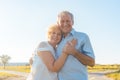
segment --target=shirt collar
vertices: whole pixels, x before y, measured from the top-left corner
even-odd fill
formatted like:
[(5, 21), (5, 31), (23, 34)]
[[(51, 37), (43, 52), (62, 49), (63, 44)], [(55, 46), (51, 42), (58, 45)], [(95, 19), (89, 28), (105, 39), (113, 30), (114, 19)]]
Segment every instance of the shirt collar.
[[(72, 29), (68, 35), (66, 37), (71, 35), (74, 36), (75, 32), (75, 31), (72, 27)], [(64, 36), (63, 37), (64, 39)]]
[(70, 32), (71, 35), (74, 35), (75, 33), (75, 31), (72, 27), (72, 30)]

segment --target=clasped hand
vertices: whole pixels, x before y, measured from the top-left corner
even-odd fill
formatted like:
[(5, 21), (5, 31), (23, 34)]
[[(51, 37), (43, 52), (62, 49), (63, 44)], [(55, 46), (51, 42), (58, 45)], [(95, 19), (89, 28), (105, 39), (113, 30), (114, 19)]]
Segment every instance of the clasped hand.
[(72, 39), (72, 40), (67, 42), (63, 49), (63, 51), (64, 53), (70, 55), (68, 54), (74, 55), (75, 53), (75, 49), (76, 51), (75, 47), (77, 43), (77, 40), (76, 39)]

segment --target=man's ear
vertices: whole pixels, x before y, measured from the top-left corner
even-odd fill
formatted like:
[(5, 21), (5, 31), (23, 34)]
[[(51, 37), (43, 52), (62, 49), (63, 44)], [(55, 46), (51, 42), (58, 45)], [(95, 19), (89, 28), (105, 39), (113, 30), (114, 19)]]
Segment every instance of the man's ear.
[(57, 22), (58, 28), (59, 26), (59, 22), (57, 20), (56, 24)]

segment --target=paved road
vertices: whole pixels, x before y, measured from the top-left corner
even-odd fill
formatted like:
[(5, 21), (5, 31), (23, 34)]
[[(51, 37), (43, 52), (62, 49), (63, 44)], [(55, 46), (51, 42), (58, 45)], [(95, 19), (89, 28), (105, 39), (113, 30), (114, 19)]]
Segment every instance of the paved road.
[[(104, 75), (106, 72), (97, 72), (95, 73), (89, 73), (89, 80), (114, 80), (107, 77)], [(15, 74), (22, 76), (27, 77), (29, 73), (21, 72), (12, 71), (4, 70), (0, 70), (0, 72), (5, 72)]]

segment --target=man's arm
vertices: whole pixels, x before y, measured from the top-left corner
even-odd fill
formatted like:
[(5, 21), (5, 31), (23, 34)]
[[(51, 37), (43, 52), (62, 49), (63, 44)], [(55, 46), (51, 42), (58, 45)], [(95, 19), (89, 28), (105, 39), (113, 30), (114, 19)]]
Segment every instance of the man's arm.
[(95, 60), (91, 57), (89, 57), (89, 56), (82, 53), (76, 50), (75, 46), (74, 46), (70, 44), (68, 42), (64, 48), (64, 52), (68, 54), (68, 53), (72, 53), (70, 54), (72, 55), (78, 59), (81, 63), (87, 66), (89, 66), (93, 67), (95, 64)]
[(95, 60), (92, 58), (78, 51), (74, 48), (73, 53), (72, 51), (72, 55), (78, 59), (82, 64), (87, 65), (93, 67), (95, 64)]
[(30, 57), (29, 61), (30, 67), (33, 63), (33, 61), (32, 57)]

